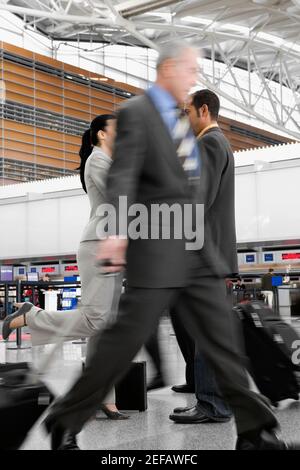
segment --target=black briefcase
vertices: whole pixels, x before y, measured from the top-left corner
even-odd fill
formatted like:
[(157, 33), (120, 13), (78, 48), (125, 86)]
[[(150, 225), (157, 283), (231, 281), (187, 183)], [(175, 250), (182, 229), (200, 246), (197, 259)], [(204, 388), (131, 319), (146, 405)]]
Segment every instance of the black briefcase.
[(145, 360), (140, 362), (133, 362), (129, 370), (123, 379), (116, 386), (116, 405), (118, 409), (123, 410), (132, 410), (145, 411), (147, 408), (147, 399), (146, 376), (146, 364)]
[(54, 396), (45, 384), (41, 381), (37, 372), (32, 369), (28, 363), (18, 363), (16, 364), (0, 364), (0, 450), (17, 450), (22, 444), (30, 430), (52, 401)]

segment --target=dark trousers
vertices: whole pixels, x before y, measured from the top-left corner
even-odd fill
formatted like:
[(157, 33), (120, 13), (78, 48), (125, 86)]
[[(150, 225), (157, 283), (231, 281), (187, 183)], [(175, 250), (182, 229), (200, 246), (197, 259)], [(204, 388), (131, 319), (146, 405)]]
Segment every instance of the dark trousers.
[(192, 338), (187, 331), (185, 324), (185, 318), (178, 314), (177, 308), (175, 308), (170, 310), (170, 316), (172, 324), (176, 337), (179, 347), (186, 363), (185, 370), (186, 383), (193, 389), (195, 388), (195, 370), (194, 366), (195, 352), (195, 342)]
[(68, 393), (53, 406), (47, 418), (48, 425), (59, 424), (78, 434), (87, 421), (95, 412), (109, 390), (126, 372), (136, 354), (157, 326), (161, 313), (176, 302), (181, 315), (184, 315), (189, 332), (201, 347), (203, 353), (209, 364), (215, 371), (218, 382), (224, 397), (234, 413), (238, 433), (275, 426), (277, 421), (265, 398), (249, 390), (248, 380), (235, 345), (234, 333), (231, 318), (231, 308), (227, 306), (225, 280), (214, 277), (198, 277), (189, 283), (189, 286), (182, 289), (161, 289), (131, 288), (121, 297), (118, 321), (111, 327), (98, 334), (95, 354), (90, 363)]
[(185, 323), (185, 315), (181, 315), (176, 307), (171, 310), (170, 315), (177, 341), (186, 363), (186, 383), (190, 386), (195, 388), (195, 393), (198, 407), (206, 415), (214, 418), (223, 417), (221, 418), (233, 416), (231, 411), (224, 400), (217, 383), (214, 371), (208, 364), (202, 352), (200, 347), (197, 348), (194, 340), (187, 330)]
[(158, 335), (159, 333), (158, 328), (158, 324), (154, 332), (153, 332), (148, 340), (144, 345), (146, 350), (150, 357), (154, 365), (155, 369), (155, 376), (161, 376), (162, 378), (162, 362), (160, 348), (159, 343), (159, 339)]
[(227, 418), (232, 417), (232, 413), (222, 395), (217, 382), (214, 371), (207, 362), (201, 350), (196, 349), (195, 360), (195, 393), (197, 400), (197, 408), (201, 410), (206, 416), (216, 419), (221, 418)]

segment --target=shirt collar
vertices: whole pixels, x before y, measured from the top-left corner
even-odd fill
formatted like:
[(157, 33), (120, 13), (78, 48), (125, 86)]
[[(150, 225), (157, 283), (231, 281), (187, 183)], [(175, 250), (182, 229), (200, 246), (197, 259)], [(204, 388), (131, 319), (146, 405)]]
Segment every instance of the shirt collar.
[(217, 123), (214, 123), (210, 125), (205, 128), (197, 135), (197, 139), (199, 139), (209, 130), (213, 128), (217, 128), (219, 127)]
[(97, 154), (97, 155), (110, 163), (112, 163), (112, 159), (99, 147), (98, 146), (94, 146), (92, 152), (92, 154)]
[(167, 112), (173, 110), (178, 106), (177, 102), (173, 96), (167, 91), (161, 87), (157, 84), (155, 84), (148, 90), (148, 94), (149, 94), (158, 110), (162, 113)]

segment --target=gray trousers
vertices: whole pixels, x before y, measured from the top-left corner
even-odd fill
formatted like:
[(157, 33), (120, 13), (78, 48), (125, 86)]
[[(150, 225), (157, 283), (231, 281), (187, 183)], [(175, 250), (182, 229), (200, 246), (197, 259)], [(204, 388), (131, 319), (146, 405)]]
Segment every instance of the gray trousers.
[[(77, 259), (81, 281), (81, 302), (79, 308), (69, 311), (48, 311), (33, 307), (26, 315), (26, 321), (30, 331), (33, 346), (54, 343), (61, 340), (62, 338), (66, 341), (82, 338), (89, 337), (86, 362), (88, 363), (93, 352), (94, 334), (106, 326), (115, 321), (122, 287), (122, 276), (120, 275), (107, 277), (100, 274), (99, 269), (95, 264), (95, 255), (99, 241), (87, 241), (80, 243)], [(110, 395), (109, 399), (114, 398), (114, 395)]]

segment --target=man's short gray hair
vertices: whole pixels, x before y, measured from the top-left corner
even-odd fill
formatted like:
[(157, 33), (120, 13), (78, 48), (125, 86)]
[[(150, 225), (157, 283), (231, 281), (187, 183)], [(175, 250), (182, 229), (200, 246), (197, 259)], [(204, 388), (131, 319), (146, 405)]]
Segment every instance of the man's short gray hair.
[(177, 40), (175, 41), (171, 41), (160, 47), (159, 54), (156, 64), (156, 69), (158, 69), (163, 63), (164, 62), (169, 59), (176, 59), (181, 56), (182, 53), (187, 49), (194, 49), (194, 47), (188, 43), (184, 41), (181, 41)]

